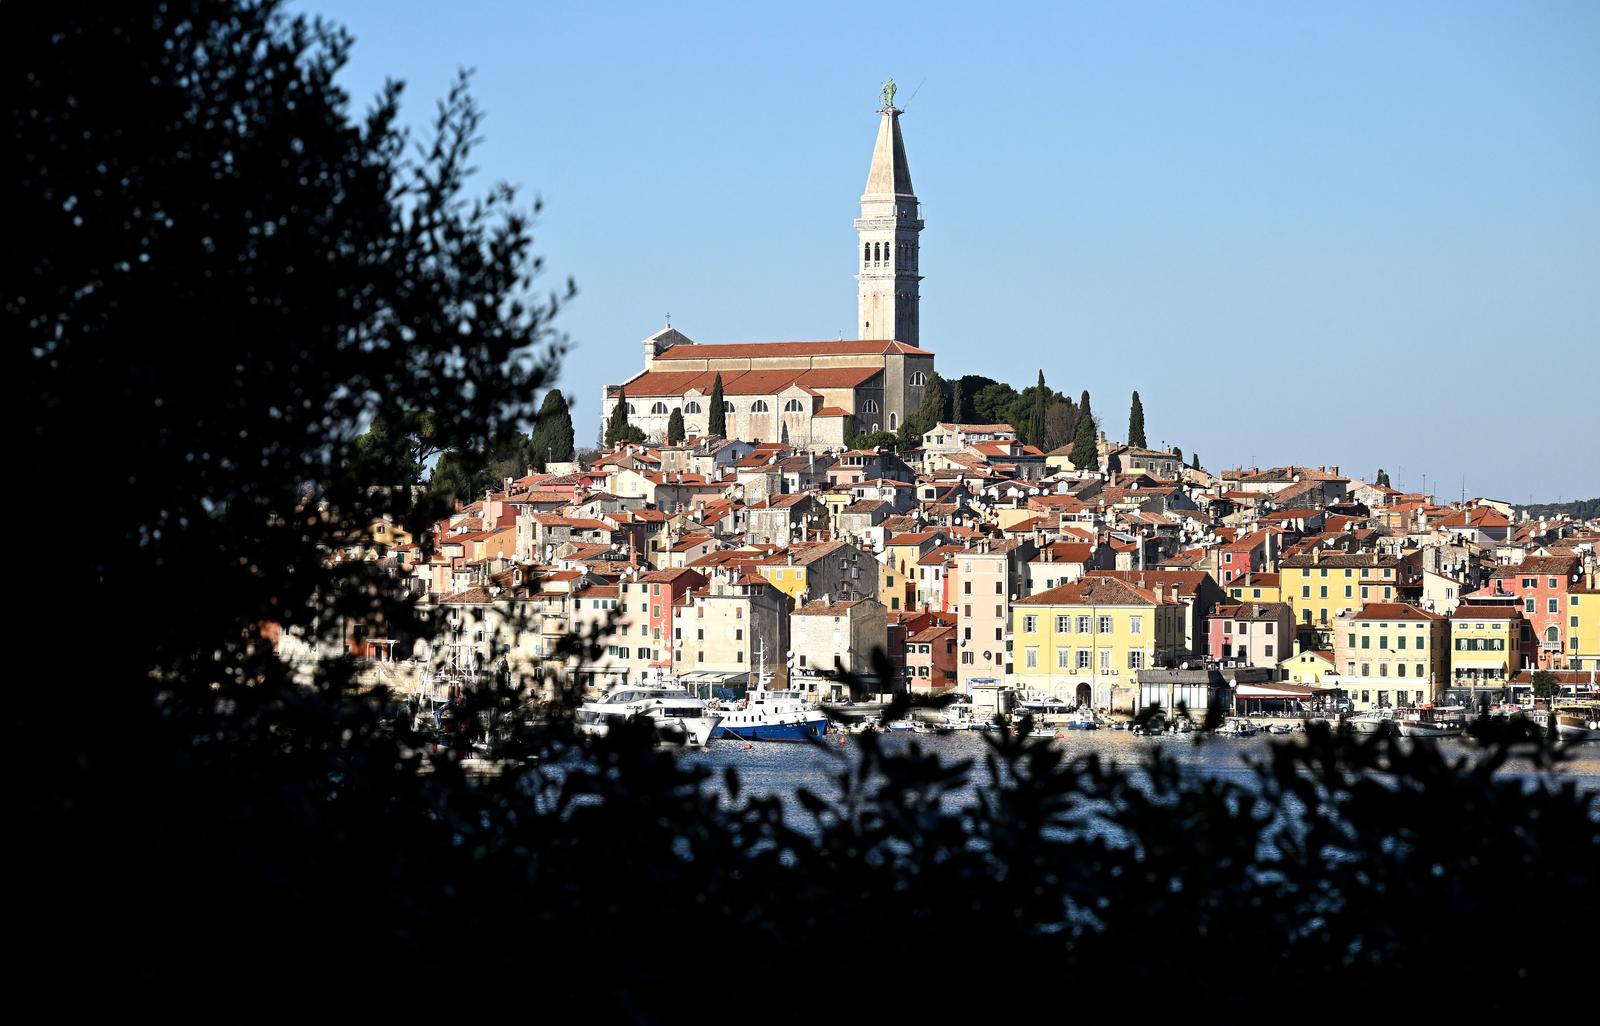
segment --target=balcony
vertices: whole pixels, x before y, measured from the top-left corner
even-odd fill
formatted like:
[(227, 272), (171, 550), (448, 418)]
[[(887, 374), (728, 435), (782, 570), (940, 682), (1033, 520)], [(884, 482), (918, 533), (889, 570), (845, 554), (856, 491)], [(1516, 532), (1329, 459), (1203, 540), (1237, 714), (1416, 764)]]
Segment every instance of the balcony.
[(1563, 650), (1561, 641), (1541, 641), (1538, 646), (1540, 652), (1546, 652), (1559, 653)]

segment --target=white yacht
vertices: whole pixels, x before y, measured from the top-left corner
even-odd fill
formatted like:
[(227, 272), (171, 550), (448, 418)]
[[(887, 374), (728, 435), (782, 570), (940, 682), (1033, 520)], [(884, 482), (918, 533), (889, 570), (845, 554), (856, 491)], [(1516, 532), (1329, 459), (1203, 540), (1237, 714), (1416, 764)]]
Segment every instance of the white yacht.
[(1347, 722), (1354, 732), (1364, 734), (1380, 733), (1395, 726), (1395, 709), (1387, 707), (1372, 710), (1366, 713), (1348, 718)]
[(585, 734), (603, 736), (613, 719), (648, 718), (656, 728), (658, 739), (665, 743), (704, 747), (723, 718), (703, 701), (672, 681), (664, 682), (614, 685), (601, 699), (581, 705), (576, 714), (577, 728)]

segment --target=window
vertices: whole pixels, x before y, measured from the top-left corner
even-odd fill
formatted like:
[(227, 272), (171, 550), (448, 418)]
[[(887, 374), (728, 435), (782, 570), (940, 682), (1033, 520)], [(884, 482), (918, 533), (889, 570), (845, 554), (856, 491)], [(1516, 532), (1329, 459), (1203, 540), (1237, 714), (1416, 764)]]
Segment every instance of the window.
[(784, 412), (791, 413), (798, 413), (803, 412), (803, 405), (799, 399), (790, 399), (785, 403)]
[(1098, 632), (1103, 634), (1112, 632), (1113, 628), (1112, 623), (1112, 617), (1108, 616), (1100, 616), (1098, 619)]
[(1128, 653), (1128, 668), (1134, 670), (1143, 669), (1143, 664), (1144, 652), (1141, 650), (1130, 650)]
[[(1023, 627), (1024, 633), (1036, 633), (1037, 627), (1037, 616), (1031, 615), (1027, 615), (1023, 617)], [(1030, 666), (1035, 665), (1030, 662)]]
[(1080, 670), (1087, 670), (1092, 669), (1092, 652), (1088, 649), (1079, 649), (1076, 654), (1076, 668)]
[(1406, 677), (1406, 669), (1405, 664), (1401, 663), (1397, 665), (1397, 675), (1401, 677)]
[(1142, 634), (1142, 616), (1135, 615), (1130, 617), (1130, 633), (1136, 635)]
[(668, 413), (668, 408), (664, 402), (657, 402), (651, 405), (650, 413), (653, 415), (664, 415)]
[(927, 380), (926, 376), (922, 371), (917, 371), (910, 376), (909, 383), (912, 386), (922, 386), (926, 384)]
[(1360, 647), (1363, 649), (1370, 649), (1370, 636), (1363, 634), (1360, 638)]
[(1525, 612), (1530, 614), (1535, 612), (1535, 600), (1531, 598), (1525, 599)]
[(1112, 649), (1099, 649), (1099, 670), (1102, 672), (1107, 672), (1112, 669)]
[(1035, 647), (1029, 647), (1025, 649), (1025, 666), (1030, 669), (1037, 668), (1038, 662), (1038, 649)]
[(724, 400), (724, 413), (734, 413), (735, 409), (734, 404), (730, 401)]
[(1070, 616), (1062, 615), (1056, 616), (1056, 633), (1061, 634), (1071, 633), (1072, 624)]
[(879, 412), (879, 404), (874, 400), (868, 399), (863, 402), (862, 412), (869, 414), (874, 414)]
[(684, 408), (684, 412), (691, 415), (703, 412), (701, 404), (695, 401), (689, 401)]
[(1092, 632), (1092, 618), (1089, 616), (1077, 616), (1077, 632), (1087, 634)]
[(770, 412), (769, 407), (765, 400), (756, 400), (751, 407), (751, 413), (765, 413)]
[(1559, 613), (1559, 600), (1553, 597), (1548, 599), (1547, 610), (1550, 613)]

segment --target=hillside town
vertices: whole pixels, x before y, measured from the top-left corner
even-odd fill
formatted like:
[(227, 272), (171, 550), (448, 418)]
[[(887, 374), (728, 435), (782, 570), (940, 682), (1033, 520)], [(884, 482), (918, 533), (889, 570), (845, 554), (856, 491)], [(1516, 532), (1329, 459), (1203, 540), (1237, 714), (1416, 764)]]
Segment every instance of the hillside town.
[[(431, 554), (385, 522), (340, 557), (378, 561), (405, 579), (424, 609), (447, 625), (446, 641), (410, 648), (363, 623), (349, 625), (346, 650), (365, 659), (492, 670), (549, 688), (564, 680), (598, 690), (615, 683), (675, 679), (692, 689), (742, 692), (762, 669), (820, 698), (841, 698), (840, 670), (874, 681), (879, 692), (936, 693), (990, 687), (1126, 714), (1177, 688), (1193, 668), (1219, 669), (1236, 697), (1306, 707), (1339, 693), (1355, 708), (1527, 699), (1537, 669), (1576, 685), (1600, 671), (1600, 523), (1530, 518), (1491, 498), (1444, 503), (1317, 465), (1204, 471), (1163, 453), (1099, 438), (1093, 469), (1018, 443), (1012, 425), (936, 423), (917, 450), (804, 450), (781, 442), (689, 437), (678, 443), (625, 444), (585, 465), (567, 464), (509, 481), (439, 522)], [(610, 631), (598, 660), (556, 655), (564, 637)], [(886, 652), (893, 679), (879, 680), (874, 651)]]
[[(433, 527), (428, 548), (388, 521), (333, 558), (374, 561), (402, 578), (445, 637), (432, 645), (387, 636), (381, 624), (349, 623), (344, 651), (386, 666), (495, 673), (545, 689), (670, 680), (702, 695), (740, 693), (764, 674), (817, 700), (843, 698), (840, 673), (855, 675), (880, 693), (1004, 692), (1117, 715), (1183, 701), (1252, 710), (1298, 712), (1337, 703), (1352, 710), (1527, 700), (1538, 671), (1574, 688), (1600, 671), (1600, 520), (1526, 516), (1497, 498), (1442, 500), (1329, 465), (1209, 470), (1173, 447), (1148, 445), (1136, 391), (1125, 441), (1113, 440), (1084, 392), (1077, 404), (1039, 384), (1029, 389), (947, 394), (919, 337), (921, 206), (913, 190), (892, 82), (886, 84), (857, 230), (858, 339), (700, 344), (670, 323), (642, 341), (643, 369), (601, 394), (604, 445), (584, 459), (531, 446), (544, 470), (501, 478)], [(565, 638), (605, 633), (597, 659), (568, 654)], [(1010, 411), (1015, 422), (967, 422), (979, 410)]]

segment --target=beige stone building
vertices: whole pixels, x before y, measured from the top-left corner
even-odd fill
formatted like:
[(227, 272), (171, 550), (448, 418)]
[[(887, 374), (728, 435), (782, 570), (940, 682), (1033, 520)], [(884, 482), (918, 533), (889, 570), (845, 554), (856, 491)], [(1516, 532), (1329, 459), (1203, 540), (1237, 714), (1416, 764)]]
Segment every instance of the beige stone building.
[(790, 618), (790, 642), (793, 654), (790, 669), (796, 682), (823, 693), (835, 690), (823, 675), (841, 671), (869, 678), (875, 678), (872, 653), (885, 647), (887, 636), (887, 613), (883, 604), (871, 599), (828, 602), (813, 602), (795, 609)]

